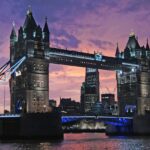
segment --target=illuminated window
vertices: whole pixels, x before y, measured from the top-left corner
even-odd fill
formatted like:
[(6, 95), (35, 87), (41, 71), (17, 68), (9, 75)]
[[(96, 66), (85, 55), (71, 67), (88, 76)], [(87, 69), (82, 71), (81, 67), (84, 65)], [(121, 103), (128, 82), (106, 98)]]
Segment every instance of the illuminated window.
[(36, 32), (34, 30), (33, 35), (34, 38), (36, 36)]
[(27, 37), (25, 32), (24, 34), (23, 32), (23, 38), (25, 39)]

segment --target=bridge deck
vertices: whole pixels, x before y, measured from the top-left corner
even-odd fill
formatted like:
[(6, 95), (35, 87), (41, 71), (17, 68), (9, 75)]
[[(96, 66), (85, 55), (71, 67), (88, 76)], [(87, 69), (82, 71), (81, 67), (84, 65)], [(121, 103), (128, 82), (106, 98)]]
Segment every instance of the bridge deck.
[(129, 60), (118, 58), (111, 57), (100, 55), (102, 54), (92, 54), (81, 52), (67, 50), (55, 48), (50, 48), (48, 52), (47, 50), (47, 55), (45, 56), (49, 59), (50, 63), (58, 64), (69, 65), (73, 66), (95, 68), (107, 70), (113, 70), (128, 69), (132, 67), (138, 67), (138, 63), (136, 59), (134, 60)]

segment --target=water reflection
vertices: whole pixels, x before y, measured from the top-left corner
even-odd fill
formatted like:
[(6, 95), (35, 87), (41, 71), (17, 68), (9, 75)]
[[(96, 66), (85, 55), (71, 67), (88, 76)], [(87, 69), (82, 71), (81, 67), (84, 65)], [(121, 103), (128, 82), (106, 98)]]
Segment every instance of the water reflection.
[(83, 133), (79, 134), (65, 134), (64, 140), (62, 141), (49, 142), (31, 141), (11, 143), (1, 143), (0, 146), (0, 150), (149, 150), (150, 148), (150, 140), (149, 138), (139, 137), (127, 137), (123, 136), (119, 137), (108, 137), (103, 133)]

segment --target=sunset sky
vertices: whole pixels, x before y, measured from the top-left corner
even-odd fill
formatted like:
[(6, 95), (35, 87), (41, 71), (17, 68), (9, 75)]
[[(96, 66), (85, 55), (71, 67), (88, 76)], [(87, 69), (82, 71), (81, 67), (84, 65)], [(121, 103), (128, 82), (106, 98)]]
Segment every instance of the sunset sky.
[[(43, 27), (44, 23), (45, 17), (47, 17), (50, 31), (50, 46), (55, 47), (64, 48), (92, 53), (95, 51), (101, 52), (105, 55), (110, 56), (114, 56), (116, 47), (116, 44), (118, 41), (120, 50), (123, 50), (127, 42), (130, 32), (134, 31), (138, 37), (139, 42), (142, 46), (146, 44), (146, 39), (150, 37), (150, 0), (0, 0), (0, 54), (0, 65), (4, 64), (5, 62), (9, 60), (9, 38), (12, 27), (12, 22), (15, 21), (16, 27), (16, 32), (20, 26), (23, 25), (28, 7), (30, 5), (32, 9), (33, 15), (37, 23)], [(60, 65), (56, 65), (50, 64), (49, 69), (49, 75), (50, 79), (49, 81), (50, 91), (49, 89), (50, 98), (56, 99), (59, 103), (59, 97), (70, 97), (75, 100), (80, 101), (80, 89), (81, 85), (84, 80), (85, 76), (85, 68), (72, 67)], [(115, 72), (105, 71), (100, 70), (100, 84), (101, 88), (100, 90), (102, 93), (107, 92), (106, 88), (107, 86), (112, 93), (116, 85)], [(2, 112), (3, 104), (4, 94), (3, 90), (5, 85), (0, 84), (0, 109)], [(6, 84), (6, 102), (7, 108), (9, 108), (9, 87), (7, 82)]]

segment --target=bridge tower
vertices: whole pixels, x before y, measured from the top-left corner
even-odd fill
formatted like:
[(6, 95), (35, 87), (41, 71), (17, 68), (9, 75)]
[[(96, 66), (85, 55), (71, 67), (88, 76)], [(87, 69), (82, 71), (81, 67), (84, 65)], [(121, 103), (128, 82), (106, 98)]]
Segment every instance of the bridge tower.
[(140, 62), (141, 67), (139, 73), (138, 71), (137, 79), (138, 83), (137, 81), (138, 93), (137, 91), (138, 95), (138, 99), (137, 103), (138, 101), (137, 107), (138, 105), (138, 115), (144, 115), (149, 112), (150, 112), (150, 60), (146, 59), (143, 58)]
[(49, 63), (45, 58), (45, 52), (48, 48), (49, 50), (49, 31), (47, 22), (47, 18), (45, 21), (45, 24), (43, 29), (36, 23), (31, 10), (28, 10), (24, 24), (19, 30), (18, 32), (18, 36), (17, 38), (14, 25), (10, 36), (10, 57), (11, 65), (12, 65), (19, 59), (24, 56), (26, 56), (26, 58), (25, 62), (21, 65), (17, 71), (18, 73), (12, 75), (10, 81), (11, 106), (11, 112), (14, 113), (40, 112), (44, 112), (48, 111), (49, 88)]
[(143, 115), (147, 112), (150, 111), (150, 51), (148, 41), (146, 47), (142, 46), (139, 45), (138, 40), (133, 32), (130, 35), (125, 49), (124, 52), (119, 52), (117, 48), (116, 53), (116, 57), (118, 58), (125, 59), (130, 61), (134, 60), (138, 61), (138, 63), (140, 67), (137, 69), (131, 67), (131, 69), (127, 71), (118, 71), (117, 74), (117, 83), (119, 107), (119, 111), (120, 115), (125, 116), (129, 116), (129, 115), (133, 116), (134, 114)]

